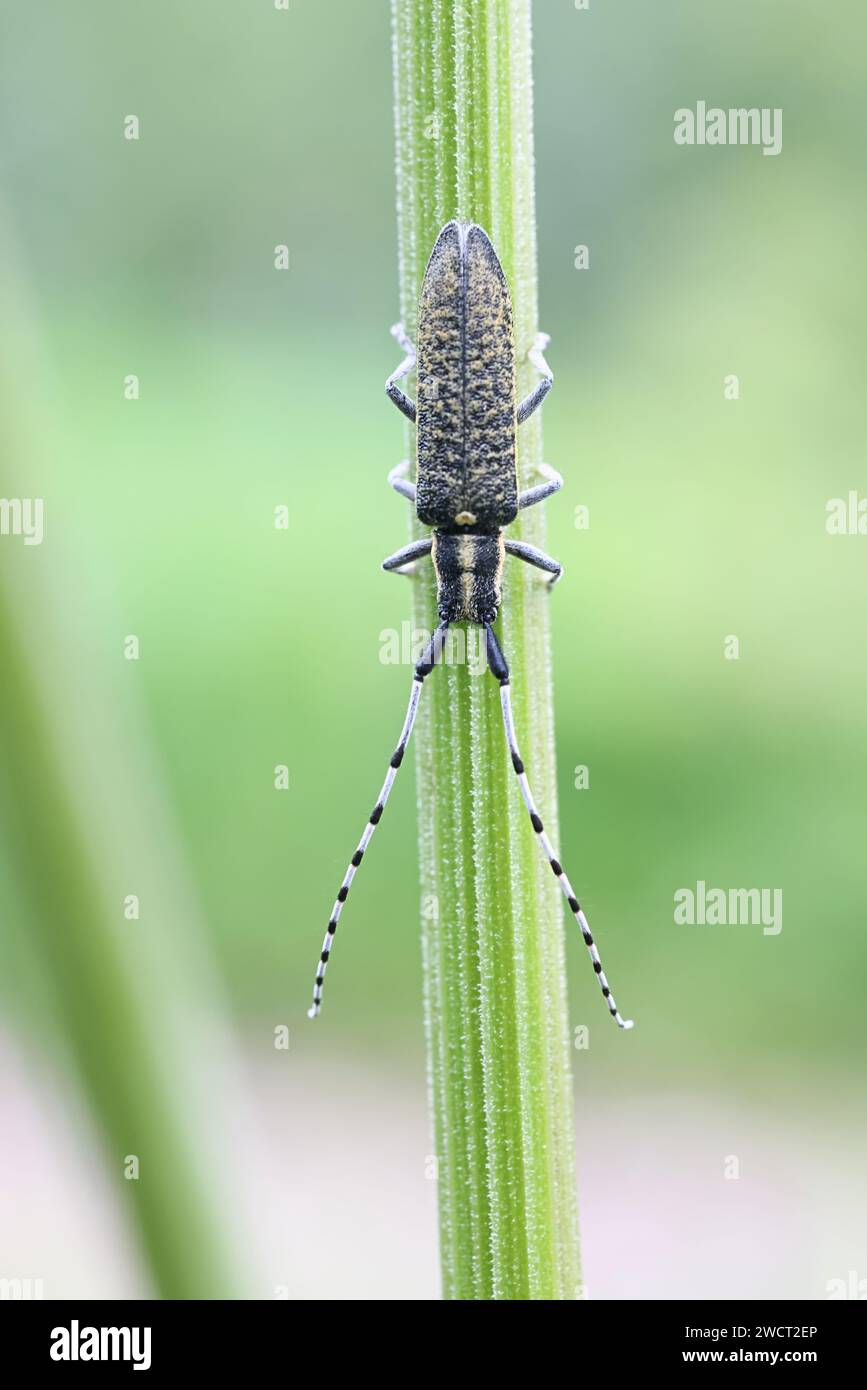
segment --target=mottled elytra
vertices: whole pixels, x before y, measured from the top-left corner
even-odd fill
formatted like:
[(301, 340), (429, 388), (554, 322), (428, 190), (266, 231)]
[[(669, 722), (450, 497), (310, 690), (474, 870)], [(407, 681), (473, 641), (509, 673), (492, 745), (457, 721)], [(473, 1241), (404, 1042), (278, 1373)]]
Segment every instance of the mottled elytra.
[(423, 282), (418, 317), (417, 371), (418, 375), (416, 508), (419, 520), (425, 525), (465, 534), (468, 529), (490, 535), (514, 521), (518, 511), (518, 484), (516, 460), (515, 358), (511, 302), (504, 274), (488, 237), (479, 227), (450, 224), (437, 239)]
[[(488, 667), (499, 684), (503, 724), (512, 764), (535, 834), (578, 924), (611, 1015), (622, 1029), (633, 1027), (618, 1011), (584, 912), (544, 830), (518, 749), (511, 704), (509, 669), (492, 626), (499, 612), (505, 556), (517, 558), (548, 573), (550, 588), (563, 573), (559, 563), (534, 546), (503, 537), (503, 531), (523, 509), (547, 498), (562, 487), (561, 475), (543, 463), (538, 466), (541, 483), (520, 492), (516, 459), (516, 427), (530, 416), (549, 392), (554, 380), (543, 355), (549, 338), (538, 333), (527, 355), (541, 380), (520, 405), (515, 399), (515, 342), (510, 294), (503, 269), (487, 234), (478, 225), (451, 221), (440, 232), (426, 268), (419, 301), (417, 350), (400, 324), (391, 329), (406, 356), (386, 383), (387, 395), (416, 427), (415, 483), (410, 480), (408, 460), (394, 468), (387, 479), (396, 491), (414, 503), (419, 521), (432, 528), (431, 535), (408, 544), (383, 562), (383, 570), (412, 575), (419, 560), (430, 555), (435, 569), (440, 622), (415, 667), (407, 713), (386, 777), (335, 900), (320, 956), (309, 1017), (319, 1015), (324, 979), (343, 905), (386, 804), (412, 732), (423, 683), (438, 661), (450, 622), (470, 622), (484, 627)], [(419, 404), (408, 398), (397, 384), (416, 369)]]

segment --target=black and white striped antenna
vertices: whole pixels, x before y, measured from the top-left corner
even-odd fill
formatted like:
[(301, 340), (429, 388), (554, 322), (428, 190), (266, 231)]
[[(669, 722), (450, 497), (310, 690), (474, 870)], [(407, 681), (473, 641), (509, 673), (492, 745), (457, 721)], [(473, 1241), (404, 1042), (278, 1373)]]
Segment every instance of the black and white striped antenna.
[[(488, 668), (499, 682), (501, 707), (505, 735), (512, 763), (534, 832), (580, 929), (609, 1012), (621, 1029), (631, 1029), (634, 1021), (624, 1019), (619, 1012), (602, 965), (586, 916), (549, 840), (534, 800), (516, 738), (512, 708), (509, 670), (498, 641), (490, 625), (485, 625)], [(382, 815), (412, 734), (423, 682), (433, 669), (441, 653), (448, 623), (444, 622), (435, 631), (415, 668), (406, 717), (381, 790), (358, 845), (350, 861), (335, 900), (323, 943), (314, 984), (313, 1001), (307, 1017), (316, 1018), (321, 1010), (325, 974), (331, 954), (340, 916), (354, 878)]]
[(308, 1011), (308, 1018), (316, 1018), (321, 1010), (324, 979), (341, 913), (352, 883), (384, 810), (413, 731), (423, 682), (432, 670), (441, 652), (448, 624), (444, 621), (434, 632), (415, 668), (406, 716), (396, 748), (391, 758), (385, 780), (355, 852), (350, 861), (334, 903), (322, 947), (314, 984), (312, 1004)]
[(512, 763), (531, 822), (541, 848), (562, 890), (571, 911), (577, 922), (610, 1013), (620, 1028), (631, 1029), (634, 1025), (633, 1020), (624, 1020), (618, 1010), (585, 915), (570, 882), (559, 861), (545, 831), (535, 803), (517, 743), (511, 701), (509, 670), (498, 641), (490, 625), (486, 624), (487, 655), (489, 669), (500, 684), (500, 697), (504, 729)]

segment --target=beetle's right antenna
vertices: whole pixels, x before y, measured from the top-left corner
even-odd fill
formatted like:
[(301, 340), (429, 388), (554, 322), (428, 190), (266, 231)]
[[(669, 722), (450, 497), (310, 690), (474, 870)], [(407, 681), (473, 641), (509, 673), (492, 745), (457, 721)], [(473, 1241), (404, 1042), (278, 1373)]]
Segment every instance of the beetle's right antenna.
[(578, 924), (610, 1013), (621, 1029), (632, 1029), (633, 1020), (624, 1020), (618, 1010), (606, 977), (586, 918), (568, 878), (562, 868), (546, 834), (535, 804), (517, 744), (511, 703), (509, 669), (492, 628), (486, 624), (488, 666), (499, 683), (504, 727), (513, 766), (532, 825), (544, 853)]
[(423, 681), (432, 671), (440, 655), (448, 626), (444, 621), (434, 632), (415, 667), (408, 708), (398, 743), (391, 759), (386, 777), (361, 839), (348, 867), (335, 901), (325, 936), (315, 979), (312, 1005), (308, 1011), (308, 1018), (317, 1018), (321, 1008), (324, 978), (341, 912), (355, 875), (382, 815), (413, 730)]

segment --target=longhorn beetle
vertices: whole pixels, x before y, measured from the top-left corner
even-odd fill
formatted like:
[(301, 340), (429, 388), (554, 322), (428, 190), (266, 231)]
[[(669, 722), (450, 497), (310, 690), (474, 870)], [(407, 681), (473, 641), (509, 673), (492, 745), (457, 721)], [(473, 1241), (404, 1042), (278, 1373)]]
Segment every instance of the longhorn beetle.
[[(417, 352), (400, 324), (391, 330), (406, 356), (386, 383), (386, 394), (416, 427), (416, 482), (409, 481), (407, 462), (394, 468), (387, 479), (397, 492), (414, 503), (419, 521), (433, 528), (431, 535), (406, 545), (383, 562), (384, 571), (412, 574), (416, 561), (430, 554), (436, 574), (439, 624), (416, 664), (406, 718), (381, 791), (337, 894), (321, 952), (308, 1016), (315, 1019), (321, 1008), (324, 978), (344, 902), (384, 809), (411, 736), (423, 682), (434, 668), (451, 622), (469, 622), (484, 627), (488, 668), (498, 681), (506, 742), (533, 829), (579, 926), (610, 1013), (622, 1029), (634, 1026), (617, 1009), (584, 913), (547, 836), (534, 801), (517, 743), (511, 704), (509, 669), (492, 626), (499, 610), (505, 556), (513, 556), (550, 574), (549, 588), (563, 573), (559, 563), (537, 548), (501, 534), (521, 511), (561, 489), (562, 477), (545, 464), (539, 466), (542, 483), (519, 493), (516, 460), (516, 428), (542, 403), (554, 381), (543, 354), (549, 339), (539, 333), (527, 355), (541, 378), (532, 393), (515, 408), (515, 347), (511, 302), (505, 275), (488, 235), (477, 225), (452, 220), (440, 231), (427, 266), (420, 295)], [(397, 384), (417, 367), (418, 405), (408, 398)]]

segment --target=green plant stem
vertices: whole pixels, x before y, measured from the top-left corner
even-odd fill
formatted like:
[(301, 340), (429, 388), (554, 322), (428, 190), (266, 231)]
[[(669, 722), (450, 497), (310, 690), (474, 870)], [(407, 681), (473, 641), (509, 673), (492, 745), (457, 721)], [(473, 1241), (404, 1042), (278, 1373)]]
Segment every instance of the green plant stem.
[[(580, 1286), (570, 1069), (561, 908), (557, 888), (534, 840), (505, 749), (496, 682), (463, 664), (440, 667), (425, 687), (417, 738), (417, 774), (423, 899), (426, 1024), (438, 1179), (443, 1290), (447, 1298), (566, 1299), (579, 1296)], [(525, 356), (538, 326), (533, 164), (530, 0), (393, 0), (393, 19), (401, 310), (412, 337), (425, 262), (441, 225), (453, 217), (477, 222), (490, 233), (512, 290), (519, 365), (518, 396), (534, 384)], [(518, 738), (547, 825), (556, 835), (556, 798), (547, 590), (524, 566), (509, 564), (499, 633), (511, 670)], [(519, 467), (523, 485), (542, 456), (538, 415), (520, 431)], [(430, 577), (415, 585), (415, 625), (430, 629), (436, 622), (435, 591)], [(540, 545), (544, 538), (544, 508), (522, 514), (510, 533)]]

